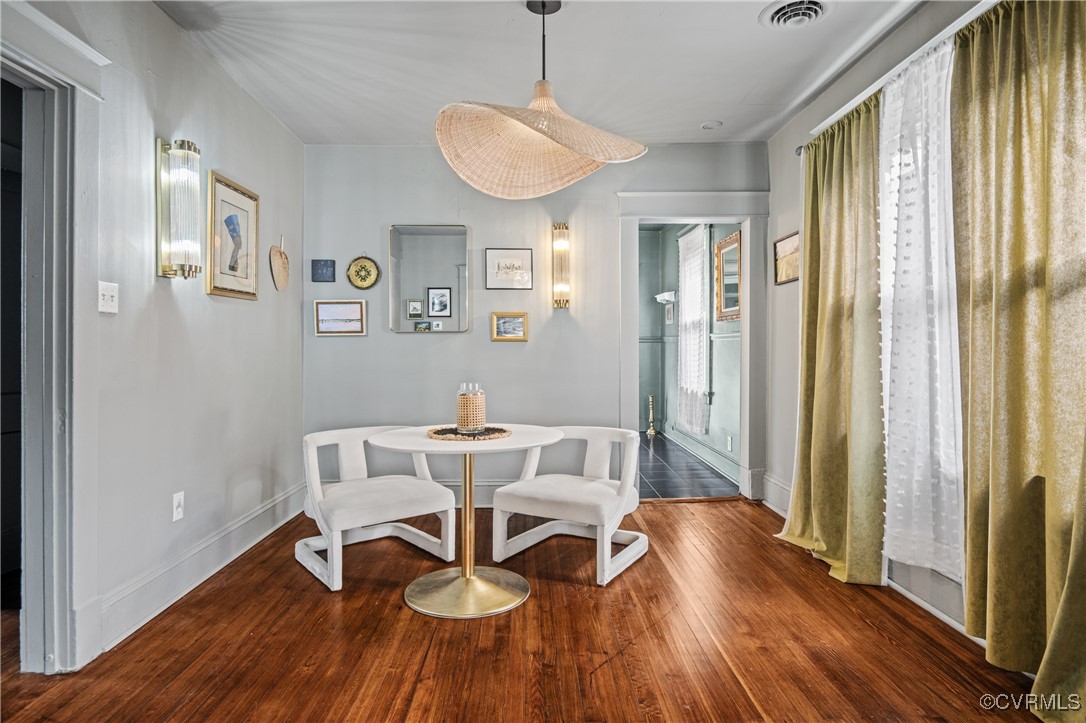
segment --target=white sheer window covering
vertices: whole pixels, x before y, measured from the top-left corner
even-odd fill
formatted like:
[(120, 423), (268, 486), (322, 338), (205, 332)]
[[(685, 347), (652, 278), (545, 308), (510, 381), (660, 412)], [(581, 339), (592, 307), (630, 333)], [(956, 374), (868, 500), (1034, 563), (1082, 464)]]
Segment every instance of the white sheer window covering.
[(916, 60), (884, 86), (881, 107), (880, 138), (880, 299), (882, 372), (887, 489), (884, 556), (903, 563), (928, 567), (960, 582), (963, 568), (963, 503), (959, 353), (957, 331), (950, 145), (950, 73), (953, 56), (953, 37)]
[(707, 357), (708, 313), (706, 281), (709, 260), (707, 227), (699, 225), (679, 238), (679, 328), (678, 351), (678, 425), (684, 430), (698, 434), (706, 434), (708, 423), (708, 380)]

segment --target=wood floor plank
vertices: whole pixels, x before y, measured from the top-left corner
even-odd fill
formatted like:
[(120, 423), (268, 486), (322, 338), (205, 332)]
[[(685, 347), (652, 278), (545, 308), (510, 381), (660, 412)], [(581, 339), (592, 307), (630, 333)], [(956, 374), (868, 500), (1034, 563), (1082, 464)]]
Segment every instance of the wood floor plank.
[[(418, 615), (403, 603), (403, 588), (419, 575), (450, 566), (395, 538), (346, 547), (343, 590), (333, 594), (293, 559), (293, 542), (317, 532), (311, 520), (298, 516), (128, 638), (75, 674), (46, 676), (18, 673), (18, 613), (3, 612), (0, 715), (5, 720), (106, 720), (625, 721), (938, 719), (967, 721), (990, 717), (978, 704), (982, 693), (1028, 693), (1030, 680), (986, 664), (981, 648), (889, 588), (843, 585), (827, 576), (827, 566), (802, 550), (774, 538), (782, 520), (764, 507), (740, 499), (642, 505), (623, 526), (648, 532), (651, 547), (646, 555), (603, 589), (595, 584), (595, 544), (589, 540), (554, 537), (499, 564), (528, 578), (533, 592), (523, 605), (506, 614), (473, 620), (444, 620)], [(477, 563), (490, 566), (490, 512), (478, 512)], [(539, 523), (536, 519), (513, 517), (511, 535)], [(1000, 711), (1000, 719), (1028, 720), (1028, 712)], [(411, 521), (436, 533), (436, 518)]]

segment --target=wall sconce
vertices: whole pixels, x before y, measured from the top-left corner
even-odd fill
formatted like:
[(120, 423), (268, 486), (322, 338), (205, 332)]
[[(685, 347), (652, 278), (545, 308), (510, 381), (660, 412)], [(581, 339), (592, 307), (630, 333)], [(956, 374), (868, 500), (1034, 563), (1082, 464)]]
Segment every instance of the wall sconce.
[(552, 278), (553, 304), (554, 308), (568, 309), (570, 305), (570, 265), (569, 258), (570, 246), (568, 225), (564, 223), (555, 223), (552, 228)]
[(200, 189), (200, 151), (192, 141), (178, 139), (172, 143), (158, 138), (156, 142), (156, 166), (158, 178), (156, 195), (157, 215), (157, 276), (169, 277), (194, 278), (202, 269), (201, 248), (199, 235), (201, 218)]

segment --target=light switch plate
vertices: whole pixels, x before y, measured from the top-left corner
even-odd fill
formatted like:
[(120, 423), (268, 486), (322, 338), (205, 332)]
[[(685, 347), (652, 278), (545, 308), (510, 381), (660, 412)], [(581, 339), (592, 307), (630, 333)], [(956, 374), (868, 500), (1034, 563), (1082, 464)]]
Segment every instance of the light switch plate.
[(98, 311), (104, 313), (117, 314), (119, 311), (119, 284), (99, 281), (99, 285)]

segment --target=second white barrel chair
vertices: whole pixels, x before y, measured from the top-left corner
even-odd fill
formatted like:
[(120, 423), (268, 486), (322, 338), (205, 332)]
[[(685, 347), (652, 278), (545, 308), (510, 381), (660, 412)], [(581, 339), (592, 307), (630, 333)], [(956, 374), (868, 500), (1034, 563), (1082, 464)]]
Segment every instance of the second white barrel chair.
[[(520, 479), (495, 490), (493, 504), (493, 556), (496, 563), (552, 536), (563, 534), (595, 539), (597, 543), (597, 585), (604, 586), (648, 551), (648, 537), (642, 533), (618, 529), (622, 519), (638, 507), (637, 467), (639, 439), (637, 433), (629, 430), (599, 427), (558, 427), (567, 439), (587, 440), (586, 454), (581, 474), (549, 474), (537, 476), (540, 448), (529, 450)], [(547, 518), (552, 520), (510, 539), (507, 538), (509, 516), (515, 513)], [(621, 471), (618, 479), (611, 479), (610, 470), (613, 443), (621, 445)], [(618, 555), (611, 556), (611, 543), (627, 545)]]

